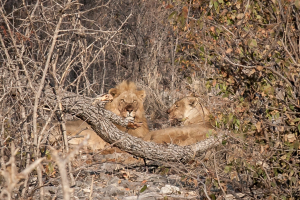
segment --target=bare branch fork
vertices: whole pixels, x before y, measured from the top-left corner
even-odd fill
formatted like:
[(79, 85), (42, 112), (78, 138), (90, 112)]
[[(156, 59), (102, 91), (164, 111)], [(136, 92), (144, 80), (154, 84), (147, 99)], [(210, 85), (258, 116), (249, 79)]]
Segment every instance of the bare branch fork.
[[(225, 133), (220, 134), (217, 136), (213, 136), (205, 140), (189, 146), (179, 146), (172, 144), (163, 145), (145, 141), (139, 138), (130, 135), (119, 130), (113, 123), (123, 126), (129, 126), (131, 122), (118, 116), (111, 112), (104, 109), (99, 103), (95, 104), (95, 99), (78, 95), (71, 93), (64, 92), (64, 94), (61, 99), (63, 110), (63, 112), (70, 113), (87, 122), (98, 135), (105, 141), (111, 144), (120, 141), (114, 145), (122, 150), (139, 157), (151, 160), (158, 160), (170, 162), (178, 162), (187, 163), (195, 157), (200, 155), (208, 149), (220, 144)], [(47, 96), (50, 104), (55, 105), (55, 97), (51, 92), (47, 92)]]

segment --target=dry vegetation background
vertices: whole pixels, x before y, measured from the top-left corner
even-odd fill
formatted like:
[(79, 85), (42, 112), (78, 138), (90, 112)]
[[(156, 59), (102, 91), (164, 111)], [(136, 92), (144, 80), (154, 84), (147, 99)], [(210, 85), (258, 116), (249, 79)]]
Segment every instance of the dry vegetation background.
[[(177, 99), (193, 92), (202, 97), (204, 103), (212, 112), (213, 123), (217, 128), (230, 130), (232, 134), (214, 154), (206, 161), (197, 161), (208, 168), (218, 166), (217, 170), (199, 170), (195, 176), (202, 175), (206, 176), (205, 184), (207, 188), (219, 188), (219, 192), (208, 191), (211, 199), (226, 193), (228, 185), (252, 198), (269, 199), (299, 199), (299, 175), (300, 85), (300, 0), (269, 0), (263, 1), (245, 0), (225, 1), (227, 0), (130, 1), (117, 0), (113, 1), (59, 1), (46, 0), (42, 1), (6, 1), (0, 0), (0, 76), (1, 174), (0, 178), (1, 194), (0, 198), (29, 198), (32, 191), (28, 191), (28, 185), (34, 185), (36, 189), (44, 184), (42, 177), (49, 176), (49, 164), (38, 165), (46, 159), (67, 165), (70, 173), (72, 167), (66, 160), (62, 162), (53, 152), (51, 157), (45, 147), (49, 131), (37, 128), (40, 121), (62, 121), (70, 116), (62, 116), (59, 100), (54, 110), (44, 110), (47, 101), (43, 98), (43, 88), (50, 84), (54, 86), (57, 95), (65, 90), (88, 96), (93, 96), (104, 93), (121, 81), (127, 79), (134, 81), (147, 92), (145, 107), (151, 123), (166, 119), (165, 110)], [(59, 142), (63, 149), (63, 153), (69, 152), (66, 140)], [(205, 195), (201, 188), (200, 194)]]

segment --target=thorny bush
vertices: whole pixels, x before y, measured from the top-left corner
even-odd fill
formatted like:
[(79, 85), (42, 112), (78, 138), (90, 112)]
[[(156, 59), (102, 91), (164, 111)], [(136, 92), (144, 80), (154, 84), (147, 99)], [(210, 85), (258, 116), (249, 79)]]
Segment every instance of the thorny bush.
[(208, 89), (216, 94), (232, 101), (231, 105), (223, 108), (221, 112), (215, 112), (215, 127), (232, 130), (236, 139), (227, 141), (227, 155), (220, 170), (223, 171), (221, 178), (221, 185), (229, 180), (239, 182), (238, 190), (247, 194), (252, 197), (271, 198), (279, 197), (283, 199), (300, 197), (299, 144), (300, 118), (300, 80), (299, 76), (300, 68), (300, 0), (287, 1), (281, 0), (254, 1), (244, 0), (231, 1), (221, 0), (208, 0), (204, 1), (196, 0), (186, 1), (182, 0), (175, 4), (167, 4), (165, 8), (170, 10), (169, 21), (177, 32), (179, 40), (177, 48), (177, 55), (176, 62), (182, 66), (182, 70), (192, 68), (196, 70), (201, 70), (200, 66), (208, 66), (215, 69), (217, 73), (209, 77), (206, 85)]

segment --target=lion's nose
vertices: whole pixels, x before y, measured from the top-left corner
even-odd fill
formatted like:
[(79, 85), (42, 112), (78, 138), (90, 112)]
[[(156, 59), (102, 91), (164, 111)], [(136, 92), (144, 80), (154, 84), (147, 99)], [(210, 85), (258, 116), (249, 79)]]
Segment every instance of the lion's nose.
[(129, 106), (125, 106), (127, 107), (125, 108), (128, 113), (131, 113), (133, 110), (133, 106), (131, 105), (127, 105)]

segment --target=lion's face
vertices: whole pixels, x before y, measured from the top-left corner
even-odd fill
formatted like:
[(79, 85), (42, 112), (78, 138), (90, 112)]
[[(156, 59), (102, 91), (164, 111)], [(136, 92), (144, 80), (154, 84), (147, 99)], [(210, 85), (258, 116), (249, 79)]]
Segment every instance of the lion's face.
[[(118, 115), (124, 118), (130, 118), (137, 122), (142, 122), (142, 126), (138, 128), (128, 130), (128, 133), (134, 136), (142, 138), (146, 135), (149, 131), (144, 109), (143, 104), (146, 94), (144, 90), (137, 90), (135, 83), (128, 81), (124, 81), (117, 86), (109, 90), (109, 94), (113, 96), (113, 100), (105, 105), (105, 109), (109, 110)], [(127, 131), (126, 127), (122, 127), (117, 125), (118, 128), (123, 131)]]
[(179, 123), (177, 122), (181, 122), (185, 120), (188, 114), (188, 111), (192, 109), (192, 108), (189, 103), (188, 99), (184, 98), (174, 103), (167, 111), (167, 112), (169, 116), (169, 120), (171, 121), (171, 124), (175, 125)]
[(115, 104), (115, 108), (116, 114), (125, 118), (131, 117), (129, 118), (135, 118), (138, 110), (142, 105), (143, 107), (143, 97), (139, 96), (135, 93), (133, 93), (129, 91), (125, 91), (113, 99), (112, 103)]
[(113, 96), (113, 99), (111, 103), (109, 103), (108, 108), (110, 110), (116, 114), (122, 117), (127, 118), (129, 117), (132, 118), (140, 117), (144, 115), (144, 110), (143, 105), (144, 99), (146, 95), (144, 90), (137, 90), (135, 84), (131, 82), (123, 82), (115, 88), (113, 88), (109, 90), (109, 94)]
[[(207, 116), (209, 115), (209, 114), (208, 110), (201, 105), (198, 100), (197, 97), (186, 97), (179, 100), (172, 105), (170, 109), (169, 108), (167, 112), (169, 115), (169, 121), (170, 119), (172, 125), (176, 125), (181, 122), (182, 122), (187, 125), (188, 124), (192, 124), (197, 122), (198, 121), (205, 121)], [(191, 121), (195, 120), (195, 122)]]

